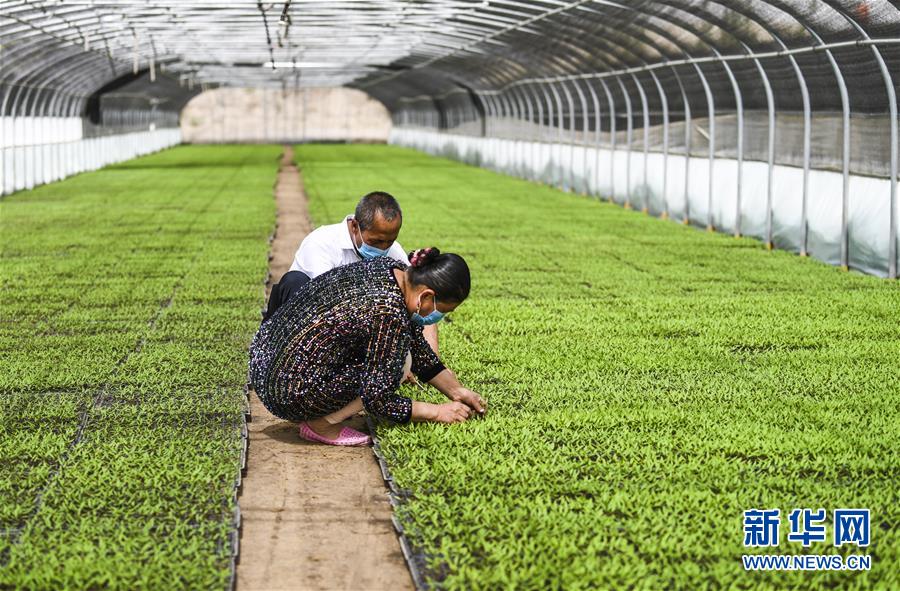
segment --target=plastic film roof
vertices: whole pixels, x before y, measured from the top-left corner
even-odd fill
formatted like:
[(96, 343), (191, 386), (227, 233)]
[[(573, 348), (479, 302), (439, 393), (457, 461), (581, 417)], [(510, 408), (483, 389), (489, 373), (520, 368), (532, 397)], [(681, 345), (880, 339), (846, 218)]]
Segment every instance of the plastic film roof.
[(118, 80), (146, 72), (151, 78), (172, 77), (185, 92), (207, 85), (290, 87), (350, 85), (365, 90), (394, 110), (415, 96), (444, 97), (463, 90), (492, 91), (533, 80), (551, 80), (573, 76), (634, 71), (641, 76), (660, 65), (658, 76), (671, 78), (679, 72), (697, 102), (705, 96), (698, 76), (705, 75), (720, 108), (735, 108), (731, 75), (744, 91), (744, 107), (763, 107), (765, 96), (753, 56), (762, 56), (780, 109), (800, 108), (796, 70), (788, 54), (805, 75), (814, 109), (841, 110), (834, 69), (837, 65), (844, 78), (854, 112), (884, 112), (887, 99), (872, 49), (876, 46), (890, 72), (900, 70), (900, 13), (895, 2), (884, 0), (807, 0), (531, 1), (485, 0), (361, 1), (357, 0), (264, 2), (249, 0), (0, 0), (0, 97), (3, 113), (51, 114), (58, 111), (83, 112), (90, 96)]

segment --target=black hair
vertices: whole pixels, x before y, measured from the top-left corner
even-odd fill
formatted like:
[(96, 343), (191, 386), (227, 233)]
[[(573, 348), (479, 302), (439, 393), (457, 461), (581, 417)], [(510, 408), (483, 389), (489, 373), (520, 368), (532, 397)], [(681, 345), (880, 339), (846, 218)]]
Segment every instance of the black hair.
[(354, 217), (361, 230), (366, 230), (372, 226), (377, 212), (380, 212), (386, 221), (391, 221), (398, 217), (403, 217), (399, 204), (395, 198), (387, 192), (379, 191), (375, 191), (369, 193), (362, 197), (356, 207)]
[(436, 246), (409, 252), (410, 266), (407, 271), (410, 282), (415, 285), (423, 285), (435, 291), (436, 299), (448, 302), (461, 303), (469, 296), (471, 282), (469, 269), (464, 259), (457, 254), (449, 253), (442, 254)]

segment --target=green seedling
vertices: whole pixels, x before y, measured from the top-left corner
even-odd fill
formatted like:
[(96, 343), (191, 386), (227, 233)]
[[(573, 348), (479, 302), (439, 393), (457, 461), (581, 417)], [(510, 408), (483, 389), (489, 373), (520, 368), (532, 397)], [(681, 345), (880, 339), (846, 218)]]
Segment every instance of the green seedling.
[[(439, 329), (441, 356), (463, 382), (490, 401), (491, 420), (445, 425), (378, 426), (378, 437), (396, 484), (410, 495), (396, 513), (424, 564), (427, 584), (434, 589), (690, 589), (735, 587), (811, 589), (840, 587), (891, 588), (900, 585), (893, 566), (900, 558), (900, 541), (889, 525), (900, 520), (896, 496), (900, 431), (900, 322), (900, 292), (894, 282), (840, 270), (781, 251), (769, 253), (761, 242), (702, 232), (586, 198), (393, 146), (298, 146), (314, 222), (333, 223), (352, 210), (358, 197), (377, 186), (397, 196), (405, 214), (399, 240), (407, 250), (430, 245), (465, 256), (472, 272), (472, 294)], [(868, 507), (881, 525), (868, 552), (877, 557), (868, 573), (743, 573), (741, 512), (752, 507), (806, 507)], [(780, 553), (829, 553), (832, 547), (804, 548), (781, 544)], [(440, 393), (407, 388), (403, 394), (439, 403)]]

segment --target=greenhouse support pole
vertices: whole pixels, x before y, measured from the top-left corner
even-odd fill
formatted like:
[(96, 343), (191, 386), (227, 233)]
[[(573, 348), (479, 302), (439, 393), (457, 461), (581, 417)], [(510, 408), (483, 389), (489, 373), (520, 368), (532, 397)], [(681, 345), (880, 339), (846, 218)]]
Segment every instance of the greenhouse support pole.
[[(582, 169), (582, 176), (583, 180), (581, 194), (585, 196), (588, 192), (587, 177), (588, 163), (587, 165), (588, 156), (587, 141), (589, 130), (589, 122), (587, 101), (586, 96), (577, 81), (573, 81), (573, 85), (581, 105), (582, 123), (582, 144), (583, 148)], [(574, 165), (573, 167), (573, 191), (574, 189)], [(574, 119), (571, 123), (574, 131)]]
[[(601, 142), (601, 117), (602, 115), (600, 103), (596, 90), (588, 81), (584, 82), (589, 91), (591, 98), (593, 108), (595, 132), (594, 144), (595, 152), (593, 173), (594, 180), (592, 194), (598, 197), (600, 196), (599, 185), (599, 158)], [(587, 155), (587, 146), (585, 152)], [(587, 178), (587, 170), (586, 172), (586, 180)]]
[(686, 93), (683, 82), (675, 67), (671, 68), (681, 92), (684, 112), (684, 123), (685, 135), (684, 139), (685, 169), (684, 174), (685, 178), (684, 183), (684, 209), (682, 223), (686, 224), (690, 224), (690, 202), (689, 197), (690, 167), (692, 130), (691, 109), (687, 93)]
[(708, 152), (709, 152), (708, 191), (707, 231), (714, 231), (712, 204), (714, 193), (714, 170), (715, 148), (715, 106), (712, 92), (706, 78), (698, 64), (694, 63), (693, 65), (699, 76), (703, 87), (707, 102), (708, 112)]
[(509, 100), (512, 104), (516, 117), (514, 132), (513, 144), (515, 148), (513, 157), (514, 161), (514, 168), (517, 177), (525, 177), (525, 170), (522, 166), (523, 162), (522, 153), (525, 148), (525, 143), (522, 139), (522, 124), (525, 117), (525, 108), (517, 93), (512, 89), (509, 90)]
[(502, 172), (501, 161), (502, 163), (503, 149), (502, 139), (503, 133), (505, 115), (503, 101), (497, 96), (491, 93), (490, 98), (494, 106), (495, 121), (493, 139), (492, 138), (493, 148), (494, 169), (498, 172)]
[(506, 130), (508, 126), (508, 116), (509, 118), (508, 107), (504, 98), (500, 93), (495, 94), (490, 94), (497, 106), (497, 132), (495, 140), (496, 144), (496, 161), (497, 163), (496, 170), (501, 173), (505, 172), (504, 167), (507, 159), (506, 155), (507, 147), (503, 138), (506, 134)]
[(516, 175), (514, 163), (516, 158), (517, 144), (515, 138), (515, 129), (517, 117), (517, 108), (506, 90), (500, 90), (497, 95), (499, 99), (504, 106), (505, 120), (504, 126), (506, 138), (503, 140), (504, 154), (505, 172), (512, 176)]
[(513, 175), (519, 177), (523, 176), (521, 165), (521, 159), (522, 143), (519, 138), (521, 134), (521, 120), (524, 110), (515, 92), (511, 87), (508, 91), (507, 99), (511, 105), (514, 115), (514, 121), (511, 130), (513, 151), (512, 164)]
[(506, 97), (512, 111), (513, 117), (513, 121), (510, 127), (511, 155), (511, 161), (510, 166), (515, 176), (521, 176), (520, 160), (521, 142), (518, 137), (521, 123), (521, 108), (513, 92), (509, 92)]
[(836, 75), (842, 103), (842, 119), (843, 123), (842, 144), (842, 176), (843, 180), (842, 193), (841, 224), (840, 251), (841, 265), (844, 270), (849, 270), (849, 232), (848, 225), (849, 203), (849, 171), (850, 149), (850, 118), (849, 97), (844, 78), (831, 52), (827, 50), (826, 54), (829, 58)]
[(631, 210), (630, 197), (631, 199), (631, 160), (633, 125), (632, 106), (630, 97), (620, 76), (616, 76), (616, 80), (622, 92), (626, 107), (626, 117), (627, 121), (626, 136), (626, 187), (624, 207)]
[[(736, 106), (737, 128), (736, 148), (737, 166), (737, 180), (735, 214), (735, 224), (733, 233), (735, 237), (741, 237), (741, 229), (742, 185), (744, 137), (744, 126), (743, 97), (738, 83), (728, 62), (723, 60), (721, 63), (731, 84), (735, 96)], [(717, 57), (721, 57), (718, 51), (714, 51)]]
[(525, 118), (525, 124), (523, 130), (523, 142), (522, 155), (524, 178), (532, 181), (534, 177), (533, 158), (534, 153), (534, 143), (532, 139), (534, 128), (535, 107), (532, 103), (530, 95), (526, 92), (524, 88), (516, 87), (516, 91), (522, 102), (524, 108)]
[[(549, 183), (544, 181), (544, 172), (549, 164), (552, 173), (552, 152), (550, 152), (549, 143), (545, 142), (546, 130), (544, 127), (543, 106), (546, 102), (547, 108), (547, 117), (548, 127), (552, 126), (553, 114), (552, 102), (549, 95), (546, 90), (542, 85), (536, 85), (536, 89), (540, 90), (543, 99), (537, 102), (541, 119), (541, 128), (540, 130), (541, 144), (540, 150), (542, 155), (547, 151), (547, 162), (540, 173), (540, 179), (542, 183), (548, 184), (552, 184), (552, 176)], [(548, 147), (545, 150), (545, 143), (548, 143)]]
[(527, 151), (529, 155), (523, 154), (523, 157), (527, 163), (528, 176), (531, 181), (536, 180), (535, 168), (537, 160), (537, 136), (539, 125), (535, 120), (538, 117), (537, 112), (537, 105), (533, 102), (531, 93), (524, 87), (518, 87), (528, 111), (528, 131), (525, 135), (528, 139), (529, 147)]
[(562, 150), (563, 143), (562, 138), (562, 134), (564, 127), (564, 107), (559, 93), (553, 84), (549, 82), (548, 86), (553, 96), (557, 108), (556, 113), (557, 117), (556, 128), (556, 140), (555, 145), (558, 156), (557, 160), (559, 173), (558, 179), (556, 179), (556, 185), (559, 190), (564, 190), (564, 176)]
[(615, 193), (615, 161), (616, 139), (616, 108), (613, 94), (610, 89), (605, 80), (599, 79), (600, 82), (604, 89), (610, 108), (609, 112), (610, 122), (610, 191), (608, 198), (608, 202), (613, 202)]
[(811, 107), (808, 87), (801, 68), (793, 55), (788, 55), (789, 60), (797, 77), (800, 88), (803, 107), (803, 174), (801, 202), (801, 245), (800, 256), (808, 256), (808, 207), (809, 179), (811, 152)]
[[(877, 46), (872, 43), (871, 48), (873, 56), (879, 67), (886, 89), (889, 106), (890, 128), (890, 184), (889, 207), (890, 216), (889, 225), (888, 268), (888, 277), (892, 279), (897, 278), (897, 222), (896, 218), (897, 202), (898, 135), (897, 124), (897, 104), (896, 93), (891, 75)], [(841, 14), (867, 42), (871, 40), (869, 36), (856, 20), (850, 17), (843, 7), (832, 2), (827, 3)]]
[[(540, 163), (543, 164), (544, 150), (544, 102), (547, 97), (547, 93), (539, 86), (535, 87), (542, 92), (540, 95), (534, 92), (535, 104), (538, 110), (538, 118), (540, 122), (536, 131), (538, 140), (535, 144), (535, 149), (540, 157)], [(544, 183), (544, 171), (546, 167), (538, 168), (538, 158), (535, 158), (534, 165), (535, 180)], [(548, 115), (552, 117), (552, 111), (548, 111)]]
[(488, 141), (488, 146), (489, 166), (495, 170), (499, 170), (499, 147), (498, 138), (500, 131), (500, 118), (501, 116), (500, 107), (494, 96), (490, 94), (486, 94), (486, 99), (490, 107), (490, 135)]
[(656, 74), (651, 69), (649, 72), (654, 82), (659, 94), (661, 103), (663, 118), (663, 162), (662, 185), (662, 192), (663, 210), (660, 216), (664, 219), (668, 219), (669, 215), (669, 210), (667, 186), (669, 157), (669, 136), (670, 128), (668, 100), (663, 87)]
[(503, 125), (504, 111), (502, 102), (495, 94), (489, 94), (489, 100), (492, 104), (492, 108), (494, 124), (492, 127), (493, 132), (491, 141), (492, 145), (492, 157), (494, 165), (494, 170), (500, 172), (501, 168), (502, 145), (501, 140), (503, 133)]
[(642, 212), (646, 214), (649, 210), (647, 203), (648, 199), (648, 176), (649, 154), (649, 110), (647, 96), (636, 74), (632, 73), (631, 77), (638, 91), (641, 103), (643, 128), (642, 138), (643, 147), (642, 194)]
[(569, 124), (569, 133), (568, 184), (568, 192), (575, 192), (575, 179), (574, 170), (575, 152), (576, 136), (577, 132), (575, 124), (575, 106), (573, 98), (564, 80), (560, 84), (568, 106)]
[(554, 102), (552, 97), (543, 84), (538, 84), (538, 87), (545, 98), (548, 110), (547, 113), (547, 133), (541, 135), (544, 137), (550, 136), (546, 139), (547, 163), (547, 167), (549, 167), (550, 176), (546, 183), (551, 186), (555, 185), (556, 180), (554, 168), (552, 132), (554, 129), (553, 125), (555, 117)]
[(776, 133), (774, 95), (769, 79), (759, 59), (753, 59), (762, 80), (766, 94), (768, 122), (767, 153), (767, 174), (766, 225), (766, 244), (768, 249), (773, 249), (773, 208), (774, 186), (775, 134)]
[[(525, 129), (522, 153), (523, 171), (525, 178), (533, 180), (534, 176), (533, 164), (534, 148), (534, 142), (529, 140), (533, 132), (534, 108), (531, 102), (530, 97), (524, 88), (516, 87), (513, 89), (521, 98), (524, 108), (527, 125)], [(532, 161), (528, 158), (531, 153)], [(532, 146), (526, 146), (529, 142)]]
[(489, 165), (488, 161), (490, 157), (490, 149), (494, 123), (493, 120), (493, 104), (489, 99), (487, 94), (476, 92), (476, 96), (480, 99), (484, 108), (484, 133), (485, 131), (484, 141), (480, 149), (482, 153), (481, 160), (482, 165)]

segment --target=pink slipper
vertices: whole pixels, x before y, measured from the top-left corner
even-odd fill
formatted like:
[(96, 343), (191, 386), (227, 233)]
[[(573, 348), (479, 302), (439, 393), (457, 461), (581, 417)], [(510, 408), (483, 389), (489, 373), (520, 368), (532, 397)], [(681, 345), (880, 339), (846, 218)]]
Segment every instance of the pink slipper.
[(309, 427), (308, 423), (302, 422), (299, 428), (299, 435), (302, 439), (331, 445), (346, 446), (365, 446), (371, 444), (371, 438), (369, 435), (348, 427), (343, 427), (337, 439), (328, 439), (316, 433)]

